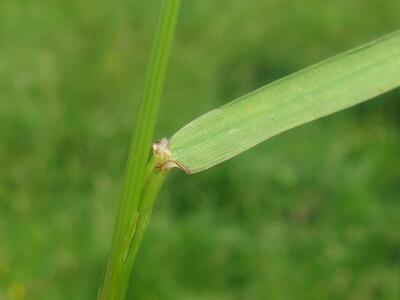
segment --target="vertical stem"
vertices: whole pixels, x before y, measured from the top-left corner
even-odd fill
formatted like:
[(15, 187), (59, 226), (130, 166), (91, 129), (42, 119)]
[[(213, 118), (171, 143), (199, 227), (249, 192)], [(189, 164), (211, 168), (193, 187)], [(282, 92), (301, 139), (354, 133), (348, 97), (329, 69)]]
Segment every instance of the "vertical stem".
[(159, 19), (157, 31), (153, 46), (151, 58), (145, 84), (144, 91), (135, 132), (132, 141), (125, 173), (125, 179), (112, 241), (111, 250), (102, 284), (99, 292), (98, 299), (106, 300), (124, 299), (135, 255), (144, 230), (143, 222), (144, 214), (150, 215), (151, 211), (147, 206), (148, 202), (152, 204), (164, 177), (165, 171), (154, 171), (154, 163), (152, 162), (146, 167), (149, 155), (150, 146), (153, 138), (159, 104), (163, 89), (171, 46), (181, 0), (164, 0), (162, 11)]
[[(155, 168), (152, 162), (149, 165), (150, 172), (147, 176), (144, 189), (141, 196), (141, 200), (139, 209), (136, 218), (134, 218), (135, 226), (134, 224), (135, 230), (130, 241), (129, 252), (127, 252), (127, 256), (125, 258), (127, 264), (133, 264), (138, 250), (143, 237), (144, 232), (149, 222), (152, 212), (155, 200), (162, 185), (164, 181), (168, 171)], [(124, 274), (124, 278), (129, 278), (129, 273)], [(129, 269), (124, 271), (129, 272)]]

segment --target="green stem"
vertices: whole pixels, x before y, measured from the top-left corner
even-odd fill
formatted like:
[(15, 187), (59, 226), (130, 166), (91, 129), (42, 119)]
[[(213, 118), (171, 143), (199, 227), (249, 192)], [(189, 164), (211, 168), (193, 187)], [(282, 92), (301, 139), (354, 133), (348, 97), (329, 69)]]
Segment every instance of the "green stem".
[[(127, 264), (133, 264), (135, 258), (141, 242), (143, 237), (144, 232), (146, 228), (149, 223), (153, 208), (155, 200), (168, 172), (167, 170), (162, 170), (155, 168), (152, 161), (149, 165), (151, 169), (150, 173), (146, 180), (144, 189), (141, 197), (141, 201), (137, 216), (134, 221), (135, 225), (134, 224), (135, 229), (130, 242), (129, 252), (127, 252), (126, 261)], [(129, 273), (123, 274), (123, 278), (129, 278)], [(129, 269), (124, 271), (129, 272)]]
[(132, 141), (125, 173), (125, 179), (113, 236), (112, 246), (102, 284), (99, 292), (98, 299), (107, 300), (124, 299), (135, 256), (145, 228), (144, 220), (148, 220), (153, 202), (164, 178), (165, 171), (155, 171), (153, 161), (149, 164), (146, 170), (150, 146), (153, 138), (159, 104), (163, 89), (171, 46), (181, 0), (165, 0), (159, 21), (146, 80), (136, 128)]
[(148, 165), (146, 178), (144, 188), (141, 194), (140, 203), (138, 210), (132, 218), (128, 226), (124, 236), (119, 246), (118, 251), (113, 261), (113, 265), (110, 265), (110, 274), (114, 274), (116, 280), (111, 276), (108, 281), (106, 276), (105, 278), (103, 288), (100, 293), (98, 299), (124, 299), (126, 293), (126, 289), (128, 284), (131, 270), (145, 230), (149, 222), (155, 201), (159, 191), (163, 183), (168, 171), (155, 168), (156, 164), (154, 158)]

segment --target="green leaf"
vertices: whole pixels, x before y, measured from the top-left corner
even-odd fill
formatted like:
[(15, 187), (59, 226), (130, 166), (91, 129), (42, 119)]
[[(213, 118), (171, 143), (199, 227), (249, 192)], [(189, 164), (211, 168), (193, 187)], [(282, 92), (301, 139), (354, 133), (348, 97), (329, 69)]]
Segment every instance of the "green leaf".
[(202, 171), (233, 157), (271, 137), (289, 129), (344, 109), (377, 96), (400, 85), (400, 30), (378, 40), (293, 74), (259, 89), (217, 109), (213, 110), (189, 123), (172, 136), (170, 143), (170, 161), (168, 166), (177, 166), (189, 173), (196, 173)]

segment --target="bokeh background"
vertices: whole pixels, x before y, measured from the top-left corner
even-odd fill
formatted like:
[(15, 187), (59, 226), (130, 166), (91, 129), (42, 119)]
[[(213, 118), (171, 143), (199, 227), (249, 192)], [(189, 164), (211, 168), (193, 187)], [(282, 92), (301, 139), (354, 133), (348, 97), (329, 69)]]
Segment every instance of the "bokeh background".
[[(174, 170), (160, 196), (131, 280), (128, 299), (400, 299), (400, 93), (398, 89), (369, 102), (282, 134), (241, 155), (206, 172), (190, 176)], [(110, 243), (132, 128), (134, 124), (161, 1), (153, 0), (100, 0), (96, 1), (64, 0), (1, 0), (0, 5), (0, 300), (44, 299), (95, 299)], [(157, 137), (169, 136), (192, 119), (245, 93), (283, 76), (400, 28), (400, 1), (396, 0), (253, 0), (183, 1), (157, 128)]]

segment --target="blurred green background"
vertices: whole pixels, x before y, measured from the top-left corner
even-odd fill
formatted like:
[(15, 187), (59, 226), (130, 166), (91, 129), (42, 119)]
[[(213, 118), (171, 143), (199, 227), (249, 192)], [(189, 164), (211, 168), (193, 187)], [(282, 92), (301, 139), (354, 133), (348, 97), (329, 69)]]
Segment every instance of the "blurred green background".
[[(188, 176), (178, 171), (172, 172), (160, 196), (131, 280), (128, 299), (400, 299), (400, 93), (398, 89), (367, 103), (290, 131), (272, 139), (236, 158), (198, 175)], [(151, 0), (63, 0), (1, 0), (0, 5), (0, 300), (45, 299), (95, 299), (110, 243), (132, 128), (134, 124), (161, 1)], [(156, 137), (169, 136), (192, 119), (266, 83), (400, 28), (400, 1), (396, 0), (251, 0), (188, 0), (183, 2), (159, 119)]]

